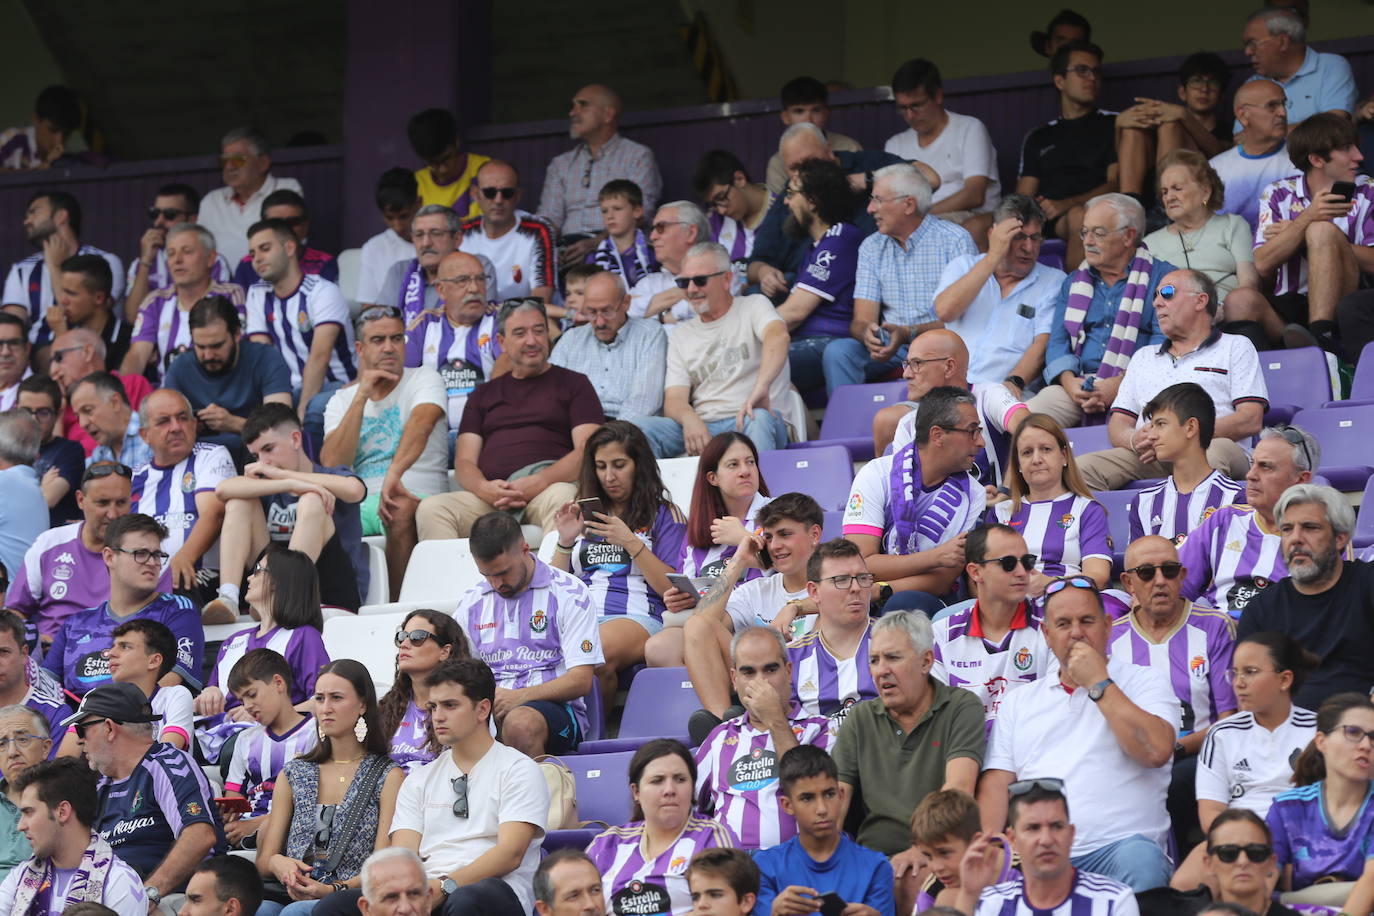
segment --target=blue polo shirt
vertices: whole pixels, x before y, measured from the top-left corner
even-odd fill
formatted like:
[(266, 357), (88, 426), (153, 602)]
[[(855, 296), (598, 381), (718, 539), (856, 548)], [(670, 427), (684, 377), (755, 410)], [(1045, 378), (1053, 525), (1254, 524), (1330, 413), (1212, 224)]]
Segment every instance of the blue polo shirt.
[[(1051, 333), (1046, 354), (1045, 380), (1051, 384), (1063, 371), (1070, 371), (1079, 376), (1095, 373), (1102, 361), (1125, 287), (1127, 276), (1108, 287), (1104, 284), (1095, 268), (1088, 268), (1093, 280), (1093, 296), (1083, 324), (1086, 335), (1080, 354), (1073, 353), (1064, 321), (1069, 293), (1076, 271), (1072, 272), (1063, 280), (1055, 306)], [(1164, 336), (1159, 327), (1153, 303), (1156, 288), (1163, 277), (1178, 268), (1162, 260), (1154, 259), (1149, 288), (1146, 294), (1136, 348), (1163, 343)]]
[(8, 580), (13, 582), (20, 576), (25, 554), (36, 538), (49, 527), (49, 510), (40, 488), (38, 475), (33, 467), (26, 465), (16, 465), (0, 471), (0, 560), (8, 574)]
[[(1287, 116), (1290, 127), (1319, 112), (1341, 110), (1352, 112), (1358, 100), (1358, 94), (1350, 65), (1344, 57), (1338, 54), (1318, 52), (1308, 46), (1303, 62), (1296, 73), (1286, 81), (1272, 80), (1283, 86), (1287, 99)], [(1243, 128), (1236, 119), (1233, 130), (1238, 134)], [(1267, 78), (1254, 73), (1247, 81)]]

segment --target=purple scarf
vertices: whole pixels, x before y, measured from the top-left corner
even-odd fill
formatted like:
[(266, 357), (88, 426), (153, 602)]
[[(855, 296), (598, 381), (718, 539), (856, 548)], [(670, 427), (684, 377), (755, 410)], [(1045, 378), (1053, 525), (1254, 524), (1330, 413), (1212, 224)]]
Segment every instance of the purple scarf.
[(423, 270), (417, 258), (410, 262), (401, 285), (401, 297), (397, 305), (401, 309), (404, 323), (409, 325), (412, 321), (424, 308), (426, 283)]
[[(1125, 285), (1113, 323), (1107, 347), (1096, 374), (1100, 378), (1109, 378), (1124, 372), (1136, 347), (1143, 312), (1149, 292), (1153, 257), (1142, 245), (1129, 266)], [(1085, 260), (1074, 274), (1068, 296), (1064, 322), (1073, 353), (1080, 356), (1086, 335), (1083, 326), (1093, 298), (1094, 282)]]
[(938, 545), (963, 530), (970, 501), (971, 478), (965, 473), (950, 475), (934, 491), (923, 490), (919, 450), (913, 441), (893, 455), (889, 473), (889, 502), (890, 526), (896, 537), (895, 549), (902, 554), (914, 553)]

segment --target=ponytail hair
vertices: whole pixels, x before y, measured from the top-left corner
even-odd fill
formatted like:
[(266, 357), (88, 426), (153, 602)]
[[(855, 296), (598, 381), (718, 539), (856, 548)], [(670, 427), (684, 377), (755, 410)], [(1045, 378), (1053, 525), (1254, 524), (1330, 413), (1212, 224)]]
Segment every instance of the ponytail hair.
[(1237, 644), (1252, 643), (1263, 647), (1269, 654), (1278, 672), (1289, 671), (1293, 677), (1289, 692), (1290, 698), (1298, 693), (1305, 682), (1307, 675), (1321, 664), (1319, 657), (1304, 648), (1291, 636), (1277, 631), (1270, 630), (1253, 633), (1240, 640)]
[[(1331, 696), (1322, 704), (1317, 713), (1317, 732), (1329, 736), (1335, 732), (1346, 712), (1353, 709), (1365, 709), (1374, 711), (1374, 704), (1368, 696), (1355, 692), (1346, 692)], [(1314, 738), (1295, 761), (1292, 781), (1297, 786), (1304, 786), (1326, 779), (1326, 770), (1324, 756), (1318, 748)]]

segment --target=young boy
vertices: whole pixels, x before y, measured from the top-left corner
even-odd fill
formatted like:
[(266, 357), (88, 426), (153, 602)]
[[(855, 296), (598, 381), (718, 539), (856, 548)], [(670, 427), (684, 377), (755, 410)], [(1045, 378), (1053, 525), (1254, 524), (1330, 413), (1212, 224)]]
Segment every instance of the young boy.
[(798, 835), (784, 843), (754, 854), (760, 873), (760, 887), (755, 909), (765, 915), (775, 911), (775, 902), (786, 912), (797, 914), (820, 911), (825, 893), (836, 893), (847, 905), (862, 904), (881, 916), (894, 916), (893, 871), (885, 855), (862, 847), (844, 835), (840, 821), (843, 816), (836, 765), (828, 753), (812, 745), (799, 745), (782, 755), (778, 776), (783, 807), (796, 821)]
[(256, 833), (269, 811), (275, 778), (287, 761), (316, 747), (317, 739), (312, 717), (298, 712), (291, 704), (292, 670), (285, 657), (270, 649), (255, 649), (246, 653), (229, 672), (228, 687), (242, 701), (244, 710), (259, 724), (239, 733), (233, 745), (225, 786), (225, 796), (249, 798), (251, 808), (247, 815), (224, 811), (226, 834), (233, 845), (240, 846), (244, 838)]
[[(586, 284), (589, 278), (604, 269), (593, 262), (574, 265), (564, 273), (564, 325), (569, 327), (586, 323), (586, 319), (582, 318), (579, 313), (585, 292)], [(550, 311), (551, 318), (554, 312)]]
[[(814, 124), (824, 133), (832, 150), (856, 152), (862, 150), (861, 143), (847, 136), (826, 130), (830, 111), (828, 107), (828, 91), (825, 85), (813, 77), (801, 76), (788, 81), (780, 90), (781, 111), (780, 118), (784, 126), (807, 122)], [(782, 194), (787, 186), (789, 175), (780, 153), (775, 152), (767, 163), (766, 184), (769, 192), (776, 196)]]
[(1130, 542), (1148, 534), (1159, 535), (1178, 543), (1217, 508), (1243, 501), (1244, 483), (1229, 478), (1209, 466), (1206, 453), (1212, 439), (1215, 425), (1215, 405), (1206, 391), (1196, 383), (1186, 382), (1168, 386), (1143, 407), (1142, 415), (1149, 427), (1156, 460), (1171, 466), (1172, 474), (1161, 483), (1140, 492), (1130, 511)]
[(177, 638), (167, 626), (155, 620), (134, 618), (116, 627), (112, 634), (113, 644), (105, 652), (113, 681), (134, 683), (149, 697), (154, 713), (160, 716), (161, 729), (157, 739), (183, 750), (188, 750), (194, 728), (192, 696), (187, 688), (181, 685), (159, 686), (158, 681), (173, 669), (177, 656)]
[(760, 872), (750, 855), (742, 850), (730, 848), (712, 848), (697, 854), (688, 865), (687, 878), (693, 904), (692, 916), (750, 916), (754, 908), (760, 885)]
[(407, 125), (407, 136), (414, 154), (426, 164), (415, 172), (418, 190), (423, 205), (438, 204), (452, 208), (462, 219), (479, 217), (476, 172), (490, 159), (486, 156), (463, 151), (456, 117), (449, 110), (433, 108), (419, 112), (411, 117)]
[[(598, 199), (603, 221), (608, 235), (587, 258), (586, 263), (620, 274), (625, 282), (627, 289), (633, 287), (645, 274), (658, 270), (658, 263), (640, 226), (644, 215), (642, 190), (635, 182), (624, 179), (615, 179), (602, 186)], [(571, 297), (571, 277), (565, 280)]]
[[(930, 868), (929, 874), (916, 899), (917, 912), (939, 905), (952, 906), (960, 886), (960, 864), (969, 845), (981, 835), (979, 810), (973, 797), (960, 790), (942, 790), (927, 795), (913, 812), (911, 820), (912, 843), (928, 860)], [(1002, 864), (997, 882), (1008, 879), (1012, 866), (1009, 850), (1004, 845)]]

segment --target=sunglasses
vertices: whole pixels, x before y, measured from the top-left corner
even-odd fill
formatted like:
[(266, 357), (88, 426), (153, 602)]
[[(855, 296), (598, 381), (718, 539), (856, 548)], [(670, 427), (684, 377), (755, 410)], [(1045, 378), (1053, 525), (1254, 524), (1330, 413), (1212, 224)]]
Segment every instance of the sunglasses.
[(1173, 284), (1166, 284), (1158, 288), (1157, 293), (1160, 298), (1166, 301), (1172, 301), (1177, 295), (1183, 291)]
[(1063, 794), (1065, 784), (1063, 779), (1045, 777), (1043, 778), (1029, 779), (1012, 782), (1008, 787), (1009, 796), (1013, 798), (1022, 796), (1036, 789), (1048, 792)]
[(1250, 862), (1255, 863), (1267, 862), (1273, 854), (1273, 848), (1270, 844), (1260, 843), (1250, 844), (1225, 844), (1209, 847), (1208, 853), (1224, 863), (1229, 864), (1236, 862), (1243, 851)]
[(79, 740), (84, 741), (86, 729), (93, 725), (97, 725), (108, 720), (104, 718), (95, 718), (76, 723), (72, 726)]
[(480, 189), (483, 196), (489, 200), (494, 200), (499, 194), (502, 199), (506, 200), (510, 200), (514, 198), (517, 192), (517, 187), (485, 187)]
[(83, 474), (81, 481), (82, 486), (89, 481), (115, 475), (132, 479), (132, 470), (129, 466), (115, 462), (103, 461), (91, 464)]
[(452, 813), (457, 817), (466, 819), (469, 815), (468, 790), (468, 776), (465, 775), (451, 779), (451, 784), (457, 796), (452, 807)]
[(1183, 568), (1181, 563), (1170, 561), (1158, 565), (1149, 563), (1142, 564), (1136, 567), (1123, 570), (1134, 574), (1143, 581), (1152, 581), (1157, 571), (1163, 574), (1164, 578), (1170, 580), (1177, 578)]
[(433, 639), (437, 644), (439, 641), (437, 634), (418, 629), (414, 630), (406, 631), (398, 629), (394, 636), (394, 643), (398, 648), (408, 639), (411, 645), (417, 647), (422, 645), (428, 639)]
[(176, 221), (181, 217), (185, 215), (189, 215), (189, 211), (176, 208), (159, 208), (151, 205), (147, 211), (148, 217), (151, 221), (156, 221), (159, 216), (168, 221)]
[(1011, 555), (987, 559), (980, 561), (974, 561), (980, 566), (991, 563), (998, 563), (1003, 571), (1009, 573), (1013, 571), (1018, 563), (1028, 572), (1033, 570), (1038, 559), (1037, 555), (1027, 553), (1019, 557)]
[(1290, 444), (1301, 447), (1307, 464), (1307, 469), (1313, 469), (1312, 457), (1307, 445), (1305, 436), (1302, 431), (1291, 425), (1283, 424), (1273, 428)]
[(59, 364), (62, 362), (66, 354), (83, 350), (86, 344), (53, 350), (51, 356), (51, 362)]
[(675, 283), (679, 289), (686, 290), (691, 284), (699, 288), (704, 288), (707, 284), (709, 280), (727, 273), (729, 271), (718, 271), (710, 274), (674, 278)]
[(246, 165), (250, 157), (245, 154), (235, 154), (231, 155), (220, 155), (219, 162), (222, 167), (227, 166), (235, 168), (240, 168)]
[(1098, 592), (1099, 590), (1095, 582), (1086, 576), (1077, 575), (1054, 579), (1047, 586), (1044, 593), (1046, 598), (1063, 590), (1070, 587)]

